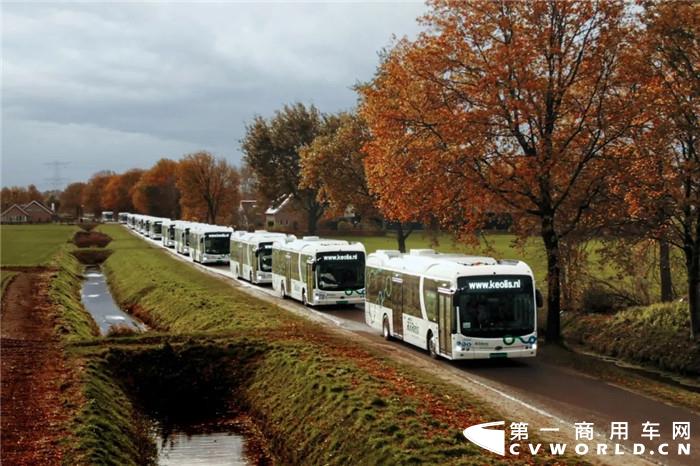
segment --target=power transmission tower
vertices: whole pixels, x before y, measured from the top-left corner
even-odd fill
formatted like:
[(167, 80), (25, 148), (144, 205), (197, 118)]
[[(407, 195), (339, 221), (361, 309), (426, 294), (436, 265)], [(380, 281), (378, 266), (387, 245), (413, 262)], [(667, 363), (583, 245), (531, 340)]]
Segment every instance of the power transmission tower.
[(70, 164), (70, 162), (60, 161), (45, 162), (44, 164), (52, 169), (52, 176), (45, 179), (50, 185), (52, 190), (57, 191), (69, 180), (61, 176), (61, 170)]

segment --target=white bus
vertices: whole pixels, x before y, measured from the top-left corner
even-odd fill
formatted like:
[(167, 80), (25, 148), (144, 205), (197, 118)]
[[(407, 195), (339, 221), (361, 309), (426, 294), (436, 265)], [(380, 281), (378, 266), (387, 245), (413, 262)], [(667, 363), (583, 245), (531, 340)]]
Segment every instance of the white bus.
[(189, 253), (193, 260), (202, 264), (209, 263), (229, 263), (230, 239), (233, 229), (228, 227), (223, 227), (214, 225), (200, 224), (194, 224), (189, 231)]
[(162, 230), (163, 218), (155, 217), (149, 217), (147, 236), (154, 240), (158, 241), (162, 241)]
[(162, 243), (164, 247), (169, 248), (175, 248), (175, 221), (170, 219), (164, 218), (162, 221)]
[(537, 347), (536, 308), (541, 306), (542, 296), (536, 288), (532, 271), (528, 265), (520, 261), (498, 261), (492, 258), (440, 253), (429, 250), (411, 250), (407, 255), (394, 251), (380, 250), (368, 256), (366, 269), (367, 293), (365, 305), (365, 320), (368, 325), (380, 331), (386, 339), (396, 338), (427, 350), (434, 357), (441, 356), (448, 359), (535, 357)]
[(184, 255), (189, 255), (190, 243), (190, 230), (196, 223), (181, 220), (177, 220), (174, 227), (175, 237), (175, 249), (179, 254)]
[(120, 212), (118, 215), (118, 223), (123, 224), (127, 224), (127, 219), (130, 214), (131, 213), (124, 212)]
[(272, 247), (272, 288), (282, 297), (290, 296), (308, 305), (354, 304), (364, 302), (365, 247), (360, 243), (352, 243), (342, 240), (323, 239), (313, 236), (275, 242)]
[(231, 237), (230, 264), (232, 274), (237, 278), (243, 278), (255, 284), (268, 284), (272, 283), (272, 244), (276, 241), (284, 241), (288, 239), (296, 239), (283, 233), (278, 233), (263, 231), (257, 231), (253, 232), (236, 232)]
[(113, 211), (102, 211), (101, 216), (103, 222), (110, 222), (114, 221), (114, 215)]

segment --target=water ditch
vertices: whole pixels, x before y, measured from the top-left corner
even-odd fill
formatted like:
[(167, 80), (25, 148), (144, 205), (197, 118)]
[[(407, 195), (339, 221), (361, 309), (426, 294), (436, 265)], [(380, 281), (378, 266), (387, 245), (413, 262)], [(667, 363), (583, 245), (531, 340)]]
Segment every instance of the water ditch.
[(161, 347), (135, 350), (112, 349), (108, 358), (110, 373), (120, 382), (135, 408), (145, 421), (141, 424), (148, 426), (148, 435), (156, 447), (158, 465), (265, 465), (272, 464), (264, 439), (238, 397), (238, 388), (248, 373), (244, 361), (248, 352), (230, 345), (226, 347), (197, 345), (174, 349), (167, 343)]
[(141, 332), (148, 329), (145, 325), (119, 308), (112, 296), (108, 285), (106, 279), (99, 266), (95, 265), (90, 265), (86, 267), (84, 274), (85, 279), (83, 283), (81, 294), (81, 299), (84, 307), (91, 315), (98, 326), (101, 334), (106, 335), (110, 333), (124, 329), (130, 330), (134, 332)]

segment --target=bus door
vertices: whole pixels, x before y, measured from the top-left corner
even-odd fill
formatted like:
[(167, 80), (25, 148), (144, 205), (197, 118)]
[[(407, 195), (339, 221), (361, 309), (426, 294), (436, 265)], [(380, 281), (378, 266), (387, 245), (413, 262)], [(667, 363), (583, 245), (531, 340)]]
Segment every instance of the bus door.
[[(306, 269), (306, 282), (307, 296), (313, 296), (313, 292), (316, 288), (316, 274), (313, 260), (307, 260), (303, 265)], [(302, 258), (303, 261), (303, 255)]]
[(291, 255), (286, 253), (285, 258), (285, 290), (287, 294), (290, 294), (291, 292), (292, 287), (291, 282), (291, 270), (292, 266), (291, 261)]
[(453, 306), (453, 294), (438, 290), (438, 314), (439, 336), (439, 348), (441, 353), (451, 356), (452, 354), (452, 337), (451, 339), (454, 324), (455, 314)]
[(392, 313), (393, 335), (403, 338), (403, 321), (402, 317), (403, 313), (402, 311), (403, 305), (403, 282), (402, 278), (396, 276), (392, 278), (391, 289), (391, 293), (388, 297), (391, 303)]

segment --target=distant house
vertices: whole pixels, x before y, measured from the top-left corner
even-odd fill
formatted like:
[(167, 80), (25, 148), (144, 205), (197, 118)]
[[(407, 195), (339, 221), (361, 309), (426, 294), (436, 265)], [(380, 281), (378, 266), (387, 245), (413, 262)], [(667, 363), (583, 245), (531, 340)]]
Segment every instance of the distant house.
[(3, 223), (47, 223), (54, 220), (55, 214), (48, 208), (38, 201), (35, 200), (23, 205), (15, 204), (11, 206), (3, 212), (2, 211), (0, 222)]
[(293, 195), (289, 194), (281, 197), (265, 211), (265, 221), (267, 229), (291, 232), (297, 232), (301, 229), (306, 229), (306, 215), (300, 208)]
[(13, 223), (28, 223), (29, 219), (29, 213), (24, 210), (20, 205), (14, 204), (5, 210), (1, 215), (0, 223), (6, 224)]
[(258, 204), (258, 200), (241, 200), (239, 206), (239, 214), (238, 222), (241, 228), (246, 229), (258, 229), (264, 226), (265, 220), (265, 215), (261, 208)]

